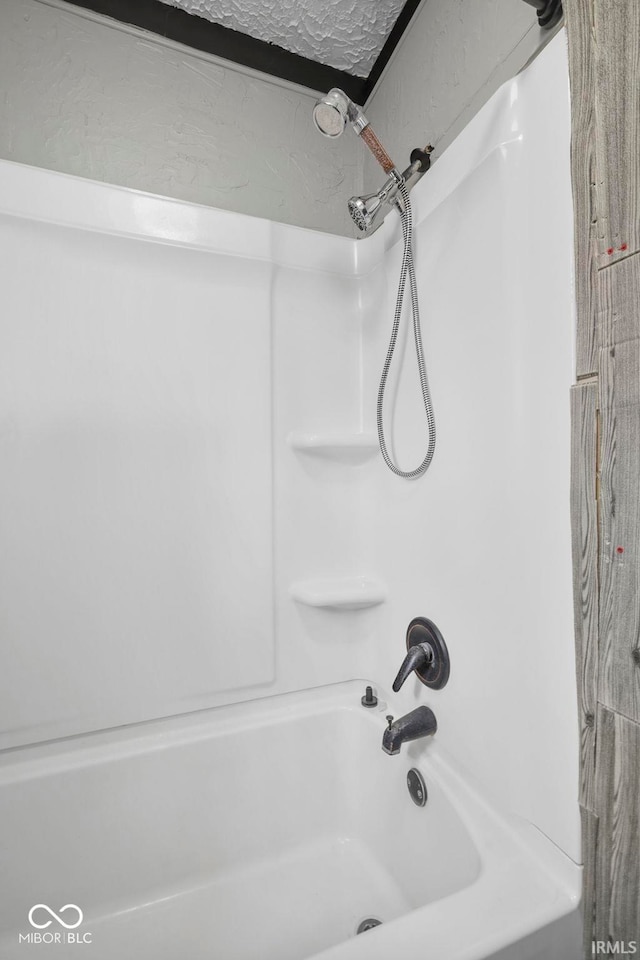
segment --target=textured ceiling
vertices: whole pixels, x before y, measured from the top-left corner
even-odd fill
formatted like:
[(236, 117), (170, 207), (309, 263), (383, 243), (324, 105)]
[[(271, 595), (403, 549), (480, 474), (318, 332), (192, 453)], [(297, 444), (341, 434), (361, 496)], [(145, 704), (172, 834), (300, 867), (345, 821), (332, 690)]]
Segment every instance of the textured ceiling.
[(163, 0), (163, 2), (255, 38), (275, 44), (293, 53), (360, 77), (368, 76), (404, 4), (404, 0)]

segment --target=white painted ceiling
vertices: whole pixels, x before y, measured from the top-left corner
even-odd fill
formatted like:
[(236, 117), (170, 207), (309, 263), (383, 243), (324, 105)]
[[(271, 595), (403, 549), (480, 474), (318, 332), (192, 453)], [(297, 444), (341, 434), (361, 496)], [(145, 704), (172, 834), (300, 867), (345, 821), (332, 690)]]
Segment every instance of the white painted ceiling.
[(368, 76), (404, 4), (404, 0), (163, 0), (163, 2), (260, 40), (267, 41), (299, 55), (360, 77)]

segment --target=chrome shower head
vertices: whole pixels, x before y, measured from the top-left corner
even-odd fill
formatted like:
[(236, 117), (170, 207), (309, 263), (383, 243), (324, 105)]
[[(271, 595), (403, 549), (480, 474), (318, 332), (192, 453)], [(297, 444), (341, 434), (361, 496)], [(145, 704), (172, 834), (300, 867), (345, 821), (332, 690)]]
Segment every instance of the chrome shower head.
[(356, 133), (360, 134), (368, 122), (359, 107), (339, 88), (333, 88), (322, 98), (316, 102), (313, 111), (313, 122), (320, 133), (329, 138), (337, 138), (342, 134), (348, 121), (352, 124)]
[(348, 208), (350, 216), (359, 230), (365, 232), (371, 227), (383, 204), (383, 202), (377, 194), (372, 194), (364, 197), (353, 197), (348, 200)]
[(348, 201), (348, 209), (352, 219), (360, 231), (365, 232), (370, 229), (385, 205), (393, 203), (396, 197), (400, 184), (404, 182), (402, 176), (393, 170), (379, 191), (369, 195), (351, 197)]
[(313, 111), (313, 122), (320, 133), (327, 137), (334, 138), (340, 136), (344, 130), (348, 119), (348, 98), (339, 89), (335, 88), (315, 104)]

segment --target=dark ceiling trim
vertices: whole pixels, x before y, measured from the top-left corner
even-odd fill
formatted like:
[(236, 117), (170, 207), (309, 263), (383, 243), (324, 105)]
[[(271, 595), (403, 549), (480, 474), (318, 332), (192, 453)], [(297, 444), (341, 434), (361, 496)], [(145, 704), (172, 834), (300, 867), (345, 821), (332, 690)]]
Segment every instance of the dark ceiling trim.
[[(362, 78), (290, 52), (274, 44), (259, 40), (157, 0), (69, 0), (74, 5), (159, 35), (165, 38), (316, 91), (325, 91), (335, 87), (341, 88), (357, 103), (362, 105), (369, 97), (418, 8), (422, 0), (407, 0), (367, 78)], [(531, 3), (558, 2), (560, 0), (526, 0)]]
[(404, 5), (389, 35), (366, 80), (364, 87), (364, 102), (368, 99), (383, 72), (393, 53), (409, 25), (422, 0), (407, 0)]
[(156, 0), (70, 0), (74, 5), (160, 35), (165, 38), (317, 91), (326, 91), (333, 87), (340, 87), (357, 103), (364, 104), (366, 80), (287, 51), (277, 46), (225, 27)]

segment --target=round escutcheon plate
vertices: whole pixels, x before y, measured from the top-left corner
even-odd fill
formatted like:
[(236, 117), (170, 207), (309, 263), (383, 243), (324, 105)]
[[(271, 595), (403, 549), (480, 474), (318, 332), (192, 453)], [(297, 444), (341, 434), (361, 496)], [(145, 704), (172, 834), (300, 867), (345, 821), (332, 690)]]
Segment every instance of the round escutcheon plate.
[(433, 660), (426, 668), (414, 671), (422, 683), (433, 689), (442, 689), (448, 681), (450, 672), (450, 660), (446, 644), (442, 635), (437, 627), (430, 619), (418, 617), (412, 620), (407, 628), (406, 643), (408, 652), (413, 646), (423, 643), (429, 643), (434, 653)]

